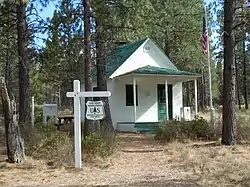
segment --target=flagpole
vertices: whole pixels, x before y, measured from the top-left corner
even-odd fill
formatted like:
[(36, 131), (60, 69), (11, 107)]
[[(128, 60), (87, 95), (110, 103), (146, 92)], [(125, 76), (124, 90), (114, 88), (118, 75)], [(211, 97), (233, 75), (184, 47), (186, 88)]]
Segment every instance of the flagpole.
[(212, 93), (212, 87), (211, 72), (210, 55), (210, 44), (209, 40), (208, 25), (207, 10), (205, 5), (204, 4), (205, 16), (205, 20), (207, 32), (207, 59), (208, 71), (209, 87), (209, 94), (210, 98), (209, 96), (210, 112), (210, 119), (212, 124), (214, 124), (215, 118), (215, 111), (213, 107), (213, 102), (212, 98), (213, 100)]

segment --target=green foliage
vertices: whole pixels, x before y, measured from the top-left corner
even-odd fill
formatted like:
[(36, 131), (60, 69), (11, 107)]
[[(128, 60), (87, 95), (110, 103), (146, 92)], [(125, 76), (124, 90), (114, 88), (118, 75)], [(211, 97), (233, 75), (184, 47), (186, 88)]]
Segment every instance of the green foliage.
[(72, 165), (73, 163), (73, 140), (68, 134), (63, 132), (57, 131), (55, 127), (51, 125), (44, 126), (42, 125), (36, 125), (30, 132), (26, 132), (26, 136), (27, 135), (29, 134), (29, 138), (25, 137), (26, 149), (26, 153), (29, 155), (33, 156), (34, 158), (43, 159), (49, 160), (56, 164), (61, 165), (65, 164)]
[[(62, 166), (60, 165), (72, 166), (74, 162), (74, 146), (73, 137), (68, 134), (64, 132), (58, 131), (54, 126), (50, 125), (42, 126), (44, 125), (37, 125), (32, 129), (30, 131), (25, 133), (26, 134), (25, 138), (26, 150), (27, 155), (29, 155), (35, 158), (49, 160), (53, 165), (57, 165)], [(114, 144), (109, 144), (104, 138), (97, 134), (93, 133), (88, 136), (84, 139), (82, 141), (84, 156), (86, 156), (87, 161), (96, 157), (100, 157), (105, 158), (109, 156), (113, 153), (114, 149)]]
[(41, 105), (35, 105), (34, 112), (35, 110), (35, 123), (42, 123), (43, 117), (43, 106)]
[(201, 118), (197, 118), (191, 121), (176, 121), (178, 120), (170, 121), (165, 121), (157, 127), (156, 132), (156, 139), (158, 139), (168, 141), (172, 141), (178, 139), (193, 139), (191, 140), (200, 139), (207, 139), (212, 137), (213, 133), (213, 131), (210, 125), (205, 119)]
[(128, 1), (121, 1), (128, 7), (132, 7), (127, 10), (126, 17), (118, 21), (113, 25), (121, 24), (125, 29), (119, 30), (118, 36), (122, 40), (132, 41), (144, 38), (149, 36), (158, 44), (177, 66), (185, 70), (191, 70), (199, 72), (200, 68), (203, 67), (203, 57), (200, 40), (202, 31), (203, 1), (198, 0), (184, 1), (186, 0), (174, 1), (148, 0), (136, 1), (130, 0)]
[(89, 156), (97, 156), (106, 157), (110, 155), (111, 155), (114, 150), (114, 144), (109, 144), (104, 138), (99, 135), (95, 133), (92, 133), (83, 140), (82, 141), (84, 152), (86, 154)]

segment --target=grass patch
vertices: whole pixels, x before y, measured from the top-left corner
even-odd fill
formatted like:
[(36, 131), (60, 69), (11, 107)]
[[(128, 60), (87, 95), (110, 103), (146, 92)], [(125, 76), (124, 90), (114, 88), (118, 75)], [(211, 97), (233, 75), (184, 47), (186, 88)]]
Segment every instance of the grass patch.
[(195, 147), (190, 144), (186, 144), (175, 141), (167, 145), (166, 154), (168, 163), (171, 167), (185, 172), (185, 178), (186, 178), (198, 181), (200, 185), (207, 186), (250, 186), (250, 161), (249, 157), (250, 151), (250, 145), (239, 145), (230, 147), (222, 146), (202, 146), (201, 142), (199, 147)]

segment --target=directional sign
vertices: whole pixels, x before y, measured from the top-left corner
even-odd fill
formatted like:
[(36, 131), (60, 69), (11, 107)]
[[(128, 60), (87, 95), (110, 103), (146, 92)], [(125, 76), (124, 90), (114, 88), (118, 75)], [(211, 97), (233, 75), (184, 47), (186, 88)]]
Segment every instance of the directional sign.
[[(80, 92), (80, 81), (78, 80), (74, 80), (73, 88), (73, 92), (67, 92), (66, 95), (68, 97), (73, 97), (74, 99), (74, 133), (75, 153), (75, 168), (81, 168), (82, 164), (81, 147), (81, 140), (82, 142), (81, 135), (81, 109), (80, 98), (83, 97), (110, 97), (112, 92), (108, 91), (96, 91)], [(96, 120), (101, 119), (105, 117), (104, 112), (103, 105), (102, 101), (98, 101), (98, 103), (95, 102), (94, 104), (97, 108), (94, 109), (92, 105), (93, 105), (93, 100), (91, 105), (88, 107), (87, 111), (89, 110), (87, 117), (88, 119), (92, 119)], [(102, 104), (102, 108), (98, 107)], [(91, 107), (91, 112), (90, 110)]]
[(101, 101), (87, 101), (86, 106), (87, 104), (86, 118), (90, 120), (100, 120), (104, 118), (105, 117), (104, 106), (103, 102)]

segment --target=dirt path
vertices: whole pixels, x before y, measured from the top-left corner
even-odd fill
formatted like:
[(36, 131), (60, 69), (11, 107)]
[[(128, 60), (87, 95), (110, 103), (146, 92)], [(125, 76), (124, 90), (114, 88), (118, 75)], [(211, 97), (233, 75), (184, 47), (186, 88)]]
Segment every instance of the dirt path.
[(152, 135), (124, 134), (118, 134), (118, 148), (111, 160), (106, 162), (102, 168), (84, 163), (82, 170), (68, 169), (50, 169), (41, 161), (35, 161), (29, 160), (28, 164), (17, 166), (10, 165), (5, 163), (4, 156), (0, 157), (0, 186), (15, 186), (28, 185), (32, 186), (39, 185), (49, 185), (53, 186), (62, 185), (68, 186), (104, 185), (131, 186), (196, 186), (193, 182), (185, 181), (180, 177), (184, 174), (179, 171), (169, 167), (169, 161), (165, 153), (163, 144), (162, 146), (154, 140)]

